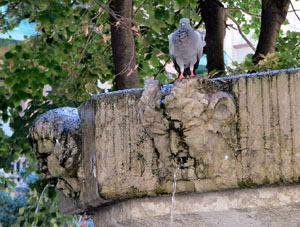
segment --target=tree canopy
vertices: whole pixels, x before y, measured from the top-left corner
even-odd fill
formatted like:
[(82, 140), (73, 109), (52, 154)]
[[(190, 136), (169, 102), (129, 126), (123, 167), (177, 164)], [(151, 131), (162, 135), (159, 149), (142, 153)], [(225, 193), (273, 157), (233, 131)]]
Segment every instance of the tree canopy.
[[(93, 95), (105, 91), (97, 86), (98, 82), (108, 82), (113, 85), (113, 89), (119, 89), (143, 86), (143, 78), (153, 76), (164, 83), (173, 81), (165, 75), (164, 69), (165, 63), (169, 62), (168, 37), (178, 26), (179, 19), (183, 17), (190, 18), (194, 27), (208, 27), (213, 15), (205, 15), (205, 3), (218, 2), (218, 7), (222, 8), (223, 12), (218, 23), (223, 23), (222, 29), (230, 29), (229, 25), (225, 23), (228, 18), (233, 18), (239, 25), (242, 33), (247, 34), (254, 30), (253, 38), (259, 39), (261, 30), (262, 8), (261, 1), (231, 0), (218, 1), (214, 0), (126, 0), (124, 7), (132, 10), (127, 14), (120, 14), (116, 8), (120, 1), (90, 0), (52, 0), (48, 1), (30, 0), (0, 1), (0, 6), (7, 6), (6, 11), (0, 14), (0, 31), (4, 33), (16, 27), (24, 20), (36, 24), (37, 35), (29, 37), (25, 41), (10, 44), (6, 53), (1, 56), (0, 85), (0, 117), (5, 123), (9, 118), (11, 127), (14, 133), (8, 138), (0, 128), (0, 167), (9, 170), (11, 161), (21, 154), (26, 155), (29, 162), (29, 171), (37, 171), (34, 156), (27, 137), (28, 133), (28, 128), (36, 117), (47, 110), (64, 106), (77, 107)], [(226, 71), (227, 75), (242, 73), (249, 71), (260, 71), (274, 69), (297, 67), (300, 57), (300, 34), (296, 32), (288, 32), (284, 34), (281, 30), (275, 52), (267, 55), (253, 62), (253, 56), (249, 56), (244, 63)], [(31, 187), (31, 195), (40, 196), (48, 181), (40, 179)], [(121, 74), (126, 81), (130, 76), (135, 76), (134, 82), (124, 83), (127, 85), (118, 85), (118, 78)], [(130, 44), (125, 44), (128, 48), (118, 52), (121, 45), (120, 39), (131, 39)], [(224, 74), (224, 67), (212, 66), (210, 71), (221, 69)], [(51, 85), (51, 91), (45, 92), (45, 85)], [(30, 104), (25, 108), (20, 105), (26, 101)], [(52, 190), (48, 189), (48, 196), (54, 196)], [(277, 0), (274, 2), (284, 2), (284, 0)], [(30, 203), (33, 211), (35, 206)], [(22, 223), (29, 223), (22, 219)], [(251, 15), (249, 20), (246, 15)], [(46, 199), (44, 209), (47, 205)]]

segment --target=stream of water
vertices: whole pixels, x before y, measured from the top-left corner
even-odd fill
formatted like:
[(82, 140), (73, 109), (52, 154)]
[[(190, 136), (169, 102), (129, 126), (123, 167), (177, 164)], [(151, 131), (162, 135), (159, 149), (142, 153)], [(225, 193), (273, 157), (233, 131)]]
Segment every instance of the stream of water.
[(174, 223), (175, 207), (175, 199), (176, 189), (177, 173), (180, 168), (180, 165), (178, 164), (175, 169), (174, 174), (173, 185), (172, 200), (171, 212), (170, 221), (170, 226), (173, 227)]

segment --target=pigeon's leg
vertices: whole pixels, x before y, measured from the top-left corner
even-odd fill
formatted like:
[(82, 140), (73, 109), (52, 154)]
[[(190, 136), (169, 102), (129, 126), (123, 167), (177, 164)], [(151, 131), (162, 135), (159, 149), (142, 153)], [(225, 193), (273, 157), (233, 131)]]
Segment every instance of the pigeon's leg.
[(194, 69), (194, 66), (190, 66), (191, 75), (189, 76), (191, 77), (195, 76), (194, 71), (193, 73)]
[(180, 81), (185, 78), (183, 74), (184, 72), (184, 66), (183, 62), (179, 61), (178, 60), (178, 64), (180, 69), (180, 73), (179, 77), (175, 80), (175, 82), (178, 81)]
[(183, 72), (182, 70), (179, 76), (175, 81), (180, 81), (186, 77), (183, 76)]

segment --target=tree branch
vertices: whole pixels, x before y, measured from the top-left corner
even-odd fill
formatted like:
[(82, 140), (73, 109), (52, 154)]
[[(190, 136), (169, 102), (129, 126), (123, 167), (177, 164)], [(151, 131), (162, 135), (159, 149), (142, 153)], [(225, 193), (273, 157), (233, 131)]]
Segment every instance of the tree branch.
[(166, 66), (169, 61), (170, 61), (170, 56), (165, 62), (163, 66), (162, 66), (158, 72), (154, 77), (154, 80), (158, 75), (158, 74), (162, 72), (162, 71)]
[[(71, 76), (67, 79), (66, 84), (71, 80), (74, 79), (77, 74), (78, 73), (73, 71), (77, 68), (81, 61), (85, 53), (89, 43), (90, 43), (91, 38), (93, 33), (93, 31), (91, 31), (86, 42), (82, 52), (78, 61), (74, 67), (72, 71)], [(103, 10), (99, 12), (98, 18), (95, 24), (97, 24), (100, 19), (103, 12), (104, 12)]]
[(144, 0), (134, 12), (133, 15), (134, 15), (139, 11), (146, 1), (147, 0)]
[(252, 16), (256, 17), (261, 18), (261, 15), (259, 15), (253, 14), (241, 8), (225, 8), (226, 11), (238, 11), (236, 10), (240, 11), (244, 12), (244, 13), (249, 15)]
[(242, 37), (253, 51), (255, 52), (255, 49), (251, 42), (249, 41), (242, 31), (241, 28), (238, 23), (229, 13), (225, 11), (225, 13), (237, 26), (239, 32)]
[(300, 9), (296, 9), (294, 10), (289, 10), (288, 13), (293, 12), (295, 12), (300, 11)]
[(290, 2), (290, 3), (292, 7), (294, 13), (300, 22), (300, 19), (296, 12), (296, 11), (291, 1)]
[(293, 49), (294, 51), (300, 44), (299, 42), (298, 45), (297, 43)]
[(199, 23), (193, 28), (198, 29), (203, 22), (204, 22), (202, 18)]
[(16, 3), (11, 7), (12, 8), (7, 9), (6, 13), (1, 16), (0, 18), (1, 20), (4, 19), (4, 18), (8, 13), (16, 8), (23, 3), (20, 1)]
[[(111, 10), (97, 0), (94, 0), (94, 2), (98, 5), (105, 11), (110, 15), (117, 21), (119, 21), (121, 19), (120, 15), (116, 14)], [(110, 4), (111, 1), (110, 1), (106, 4)]]
[[(112, 10), (108, 8), (97, 0), (95, 0), (93, 1), (97, 4), (105, 11), (111, 16), (112, 16), (115, 21), (116, 21), (115, 23), (116, 25), (114, 26), (118, 26), (121, 25), (125, 27), (126, 28), (127, 28), (131, 29), (132, 28), (125, 23), (123, 22), (126, 21), (126, 20), (129, 21), (131, 24), (133, 21), (131, 19), (124, 17), (119, 14), (117, 14)], [(107, 4), (107, 5), (111, 3), (112, 0), (110, 0)], [(124, 21), (122, 21), (123, 19)]]

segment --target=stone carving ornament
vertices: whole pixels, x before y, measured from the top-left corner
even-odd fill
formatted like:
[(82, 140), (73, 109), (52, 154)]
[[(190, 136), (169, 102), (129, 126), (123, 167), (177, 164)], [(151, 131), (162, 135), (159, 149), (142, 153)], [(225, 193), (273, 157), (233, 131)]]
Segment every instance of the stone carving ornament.
[[(141, 121), (147, 132), (152, 139), (159, 158), (158, 167), (158, 177), (161, 187), (166, 182), (172, 182), (174, 166), (180, 163), (181, 169), (178, 179), (185, 182), (189, 181), (196, 185), (199, 180), (203, 181), (207, 178), (209, 184), (216, 186), (228, 185), (234, 177), (233, 171), (236, 165), (235, 140), (235, 114), (236, 110), (233, 97), (228, 93), (221, 91), (217, 83), (201, 78), (196, 77), (178, 82), (173, 85), (162, 86), (157, 80), (146, 80), (144, 91), (138, 105)], [(49, 179), (69, 198), (80, 198), (84, 180), (82, 166), (82, 131), (77, 109), (73, 108), (59, 108), (45, 113), (36, 119), (30, 131), (31, 141), (38, 160), (40, 171)]]
[[(209, 80), (197, 77), (175, 83), (173, 87), (167, 86), (162, 86), (158, 81), (150, 79), (146, 81), (145, 88), (139, 104), (139, 111), (142, 123), (146, 129), (148, 134), (153, 138), (155, 147), (159, 153), (159, 161), (160, 175), (165, 175), (166, 179), (171, 178), (171, 174), (174, 170), (174, 165), (180, 163), (182, 169), (186, 169), (186, 173), (181, 176), (182, 180), (212, 179), (217, 181), (232, 173), (228, 172), (229, 166), (235, 167), (234, 147), (232, 146), (235, 135), (234, 118), (236, 111), (234, 99), (230, 94), (219, 90), (218, 85)], [(224, 160), (214, 160), (214, 157), (220, 157), (224, 157)], [(220, 156), (215, 154), (220, 152)]]
[(73, 198), (78, 198), (80, 194), (82, 176), (81, 159), (81, 132), (80, 121), (77, 110), (76, 108), (70, 108), (66, 107), (64, 108), (60, 108), (48, 111), (37, 118), (30, 129), (30, 136), (32, 145), (38, 160), (39, 169), (45, 176), (47, 178), (55, 184), (57, 188), (61, 190), (65, 196)]

